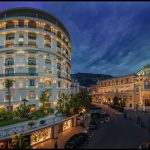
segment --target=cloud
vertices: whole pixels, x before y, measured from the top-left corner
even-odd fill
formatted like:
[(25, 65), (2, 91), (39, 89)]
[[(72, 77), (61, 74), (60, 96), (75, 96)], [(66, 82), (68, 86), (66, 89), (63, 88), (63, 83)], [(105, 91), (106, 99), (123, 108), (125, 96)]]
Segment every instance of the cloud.
[(78, 72), (101, 73), (109, 74), (114, 75), (124, 75), (136, 72), (146, 64), (150, 63), (149, 59), (150, 53), (150, 18), (149, 20), (150, 12), (150, 3), (146, 2), (34, 2), (0, 2), (0, 10), (4, 10), (9, 8), (20, 7), (32, 7), (44, 10), (50, 13), (58, 18), (65, 25), (69, 32), (71, 37), (72, 47), (72, 72), (74, 73)]

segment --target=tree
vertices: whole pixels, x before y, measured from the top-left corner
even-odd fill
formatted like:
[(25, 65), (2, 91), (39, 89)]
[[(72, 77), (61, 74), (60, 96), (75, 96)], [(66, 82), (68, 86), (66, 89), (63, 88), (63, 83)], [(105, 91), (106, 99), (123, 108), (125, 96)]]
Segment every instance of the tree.
[(7, 78), (4, 82), (4, 85), (8, 92), (8, 98), (9, 106), (9, 110), (11, 110), (11, 90), (9, 89), (13, 86), (13, 82), (15, 81), (8, 79)]
[(59, 108), (58, 108), (61, 113), (65, 114), (69, 114), (69, 108), (70, 110), (69, 105), (71, 98), (69, 94), (66, 94), (62, 93), (59, 97), (58, 104), (59, 102)]
[(30, 106), (20, 105), (14, 112), (15, 116), (19, 118), (20, 119), (29, 119), (30, 117)]
[(76, 105), (76, 109), (78, 109), (78, 112), (82, 110), (83, 108), (88, 111), (90, 107), (92, 100), (92, 98), (89, 92), (85, 90), (86, 91), (82, 91), (76, 94), (75, 97), (76, 101), (75, 99)]
[(18, 136), (17, 134), (13, 140), (12, 139), (11, 146), (10, 145), (11, 149), (31, 149), (32, 147), (29, 141), (29, 139), (27, 139), (27, 138), (22, 135), (24, 134), (19, 134)]
[(42, 104), (41, 110), (42, 109), (44, 112), (46, 108), (46, 102), (50, 102), (49, 101), (50, 94), (49, 94), (45, 91), (43, 91), (41, 95), (40, 101)]
[(113, 101), (113, 105), (115, 105), (119, 106), (119, 101), (120, 99), (116, 96), (114, 96)]
[(26, 106), (26, 102), (28, 102), (28, 100), (24, 98), (25, 99), (20, 100), (22, 101), (24, 106)]
[(9, 120), (13, 119), (14, 115), (14, 113), (12, 113), (9, 109), (1, 108), (0, 111), (0, 119), (5, 120)]
[(61, 103), (59, 109), (58, 107), (58, 112), (64, 114), (68, 116), (76, 114), (80, 112), (84, 109), (88, 111), (92, 100), (91, 95), (90, 96), (89, 92), (85, 91), (80, 91), (82, 92), (75, 94), (77, 95), (69, 94), (71, 95), (67, 94), (62, 93), (64, 94), (60, 95), (59, 99), (59, 103)]

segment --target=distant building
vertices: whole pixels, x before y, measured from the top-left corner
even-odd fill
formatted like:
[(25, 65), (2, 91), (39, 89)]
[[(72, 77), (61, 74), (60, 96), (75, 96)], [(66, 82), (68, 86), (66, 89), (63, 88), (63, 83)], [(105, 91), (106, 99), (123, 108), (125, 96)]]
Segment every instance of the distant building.
[(109, 104), (113, 103), (113, 99), (116, 95), (119, 99), (120, 97), (120, 101), (124, 102), (126, 108), (136, 109), (145, 110), (150, 110), (150, 65), (146, 65), (143, 69), (139, 70), (136, 74), (134, 74), (123, 76), (117, 77), (110, 79), (106, 80), (98, 81), (96, 86), (92, 88), (91, 92), (92, 96), (92, 101), (94, 102), (103, 103), (101, 102), (109, 103)]
[(72, 94), (76, 94), (79, 93), (80, 89), (80, 86), (78, 81), (76, 80), (72, 80), (71, 87), (71, 92)]

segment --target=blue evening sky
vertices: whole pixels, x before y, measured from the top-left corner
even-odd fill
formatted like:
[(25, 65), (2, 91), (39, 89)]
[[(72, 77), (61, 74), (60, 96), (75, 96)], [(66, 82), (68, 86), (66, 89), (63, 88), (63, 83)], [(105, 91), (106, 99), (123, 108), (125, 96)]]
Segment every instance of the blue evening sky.
[(130, 74), (136, 72), (140, 69), (145, 65), (150, 63), (150, 2), (85, 2), (47, 2), (49, 1), (41, 2), (12, 2), (0, 2), (0, 11), (12, 8), (21, 7), (31, 7), (41, 9), (46, 11), (50, 13), (56, 17), (65, 25), (69, 32), (71, 37), (72, 45), (72, 73), (82, 72), (93, 73), (99, 73), (115, 75), (125, 75)]

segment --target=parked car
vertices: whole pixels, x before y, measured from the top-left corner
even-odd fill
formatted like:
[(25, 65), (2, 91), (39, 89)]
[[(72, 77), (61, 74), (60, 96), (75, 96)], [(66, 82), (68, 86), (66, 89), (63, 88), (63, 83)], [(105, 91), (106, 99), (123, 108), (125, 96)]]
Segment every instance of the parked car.
[(78, 134), (80, 138), (82, 144), (86, 141), (88, 140), (89, 136), (87, 133), (80, 133)]
[(92, 130), (96, 130), (98, 127), (97, 123), (95, 121), (91, 121), (89, 124), (89, 129)]
[(150, 141), (146, 141), (144, 142), (139, 145), (139, 149), (150, 149)]
[(69, 139), (65, 144), (65, 147), (64, 145), (65, 149), (73, 149), (78, 148), (80, 142), (77, 134), (74, 135), (70, 138)]
[(73, 149), (80, 148), (85, 141), (88, 140), (88, 136), (89, 138), (88, 134), (84, 133), (78, 133), (80, 134), (76, 134), (71, 137), (65, 144), (65, 149)]

